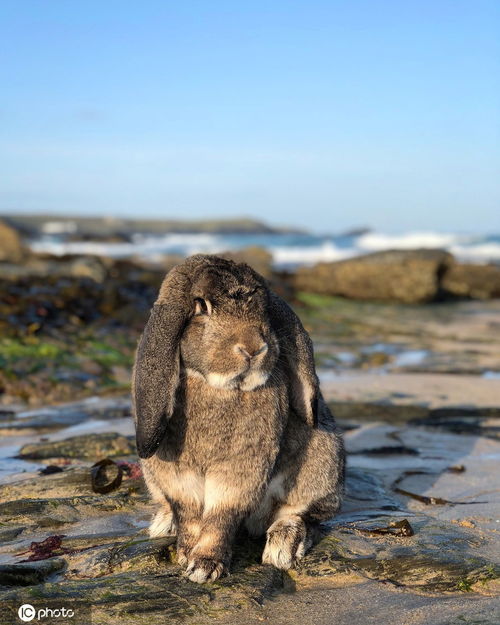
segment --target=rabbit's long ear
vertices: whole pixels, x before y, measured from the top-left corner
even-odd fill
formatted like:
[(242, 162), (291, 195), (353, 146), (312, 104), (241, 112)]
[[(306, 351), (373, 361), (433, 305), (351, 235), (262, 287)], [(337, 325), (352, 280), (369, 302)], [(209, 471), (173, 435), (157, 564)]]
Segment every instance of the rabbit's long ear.
[(318, 404), (320, 397), (319, 383), (315, 368), (313, 346), (310, 338), (297, 315), (293, 311), (283, 300), (274, 293), (270, 293), (270, 311), (271, 323), (278, 337), (290, 383), (290, 399), (292, 410), (312, 427), (317, 426), (318, 412)]
[(191, 311), (190, 292), (191, 281), (181, 265), (171, 270), (163, 282), (158, 300), (153, 307), (138, 346), (134, 368), (132, 392), (136, 425), (136, 437), (138, 453), (141, 458), (148, 458), (155, 453), (165, 433), (167, 422), (173, 412), (176, 390), (179, 382), (180, 362), (179, 347), (182, 334)]

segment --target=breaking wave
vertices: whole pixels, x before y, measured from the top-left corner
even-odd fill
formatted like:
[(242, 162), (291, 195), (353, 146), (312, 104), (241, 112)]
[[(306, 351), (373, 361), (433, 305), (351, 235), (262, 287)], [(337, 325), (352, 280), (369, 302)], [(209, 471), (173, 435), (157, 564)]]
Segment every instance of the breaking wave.
[(149, 235), (135, 234), (130, 242), (68, 241), (62, 236), (46, 234), (31, 243), (34, 251), (62, 255), (68, 254), (110, 256), (115, 258), (136, 256), (153, 260), (164, 254), (175, 254), (186, 256), (196, 253), (217, 253), (227, 250), (235, 250), (250, 246), (265, 247), (272, 255), (275, 265), (282, 268), (341, 260), (369, 253), (392, 249), (406, 250), (419, 248), (448, 250), (458, 259), (465, 262), (500, 262), (500, 235), (480, 237), (459, 234), (418, 231), (395, 235), (373, 232), (357, 235), (324, 236), (309, 234), (186, 234)]

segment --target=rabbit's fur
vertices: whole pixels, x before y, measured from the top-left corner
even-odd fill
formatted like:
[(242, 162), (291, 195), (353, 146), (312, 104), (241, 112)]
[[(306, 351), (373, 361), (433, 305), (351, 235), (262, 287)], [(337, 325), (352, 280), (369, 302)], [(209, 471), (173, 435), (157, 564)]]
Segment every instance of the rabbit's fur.
[(314, 365), (312, 343), (297, 316), (282, 299), (270, 291), (264, 279), (248, 266), (213, 256), (195, 255), (168, 272), (138, 347), (133, 378), (133, 394), (138, 450), (149, 491), (160, 507), (150, 526), (151, 537), (177, 533), (178, 562), (187, 567), (189, 579), (199, 582), (217, 579), (229, 566), (234, 535), (242, 521), (254, 535), (268, 533), (262, 561), (283, 569), (291, 568), (310, 546), (313, 525), (332, 516), (340, 506), (344, 477), (344, 446), (332, 416), (321, 395)]

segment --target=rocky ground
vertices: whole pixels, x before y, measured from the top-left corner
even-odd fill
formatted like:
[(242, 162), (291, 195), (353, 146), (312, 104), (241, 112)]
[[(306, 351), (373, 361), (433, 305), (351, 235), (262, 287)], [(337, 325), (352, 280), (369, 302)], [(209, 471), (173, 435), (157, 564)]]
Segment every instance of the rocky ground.
[[(82, 598), (92, 606), (93, 623), (162, 623), (166, 622), (281, 623), (497, 623), (500, 567), (500, 493), (492, 476), (498, 473), (500, 454), (500, 411), (478, 407), (473, 415), (451, 408), (438, 424), (425, 422), (440, 411), (409, 403), (405, 407), (407, 419), (393, 420), (391, 408), (359, 401), (365, 409), (359, 420), (357, 404), (333, 403), (345, 426), (348, 457), (347, 495), (341, 515), (322, 527), (318, 541), (297, 570), (284, 573), (259, 564), (263, 544), (240, 534), (231, 577), (201, 587), (184, 578), (176, 563), (174, 546), (170, 539), (147, 540), (146, 527), (152, 511), (136, 461), (128, 399), (93, 399), (54, 408), (2, 414), (2, 482), (0, 489), (0, 576), (2, 605), (8, 612), (23, 604), (73, 607), (86, 624), (89, 615), (79, 603)], [(474, 420), (477, 432), (457, 431), (456, 421)], [(108, 458), (108, 466), (91, 469), (96, 461)], [(372, 405), (372, 419), (366, 421)]]
[[(421, 305), (350, 301), (322, 291), (299, 290), (300, 282), (271, 272), (269, 258), (254, 250), (251, 260), (292, 303), (313, 337), (323, 390), (344, 430), (349, 455), (346, 499), (341, 514), (322, 527), (314, 547), (296, 570), (284, 573), (260, 564), (263, 542), (239, 535), (231, 576), (201, 587), (184, 578), (176, 563), (175, 546), (170, 539), (148, 540), (146, 530), (152, 511), (136, 459), (128, 393), (131, 364), (136, 342), (163, 273), (169, 266), (150, 268), (125, 261), (109, 263), (104, 259), (22, 258), (23, 250), (11, 240), (10, 257), (0, 268), (0, 533), (0, 623), (14, 623), (19, 605), (74, 609), (75, 617), (57, 623), (106, 624), (174, 623), (250, 625), (260, 623), (429, 625), (497, 625), (500, 621), (500, 490), (497, 483), (500, 465), (500, 300), (469, 300)], [(359, 266), (351, 274), (342, 268), (337, 280), (357, 280)]]
[[(497, 624), (500, 620), (498, 608), (500, 561), (500, 493), (496, 478), (500, 464), (500, 395), (498, 335), (499, 303), (491, 302), (419, 307), (361, 304), (303, 294), (299, 299), (300, 313), (315, 340), (323, 390), (344, 429), (349, 456), (346, 500), (340, 515), (322, 527), (318, 541), (297, 570), (285, 574), (260, 564), (263, 543), (239, 535), (231, 577), (201, 587), (186, 580), (176, 564), (174, 545), (170, 539), (147, 540), (146, 528), (152, 512), (136, 462), (128, 396), (91, 397), (77, 402), (32, 409), (16, 400), (0, 410), (0, 537), (0, 570), (1, 596), (7, 620), (20, 604), (74, 607), (80, 623), (89, 623), (88, 604), (92, 605), (92, 623), (162, 623), (166, 622), (248, 624), (258, 623), (351, 624)], [(91, 469), (96, 462), (109, 458), (108, 465)]]

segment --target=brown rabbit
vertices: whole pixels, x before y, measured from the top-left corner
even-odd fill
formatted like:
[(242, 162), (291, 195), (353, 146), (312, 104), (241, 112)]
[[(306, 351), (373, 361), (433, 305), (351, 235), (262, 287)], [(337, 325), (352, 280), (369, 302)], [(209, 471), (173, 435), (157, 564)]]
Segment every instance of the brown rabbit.
[(150, 526), (151, 537), (177, 533), (178, 563), (187, 567), (188, 578), (199, 583), (219, 578), (229, 567), (234, 534), (243, 521), (253, 535), (268, 533), (262, 561), (283, 569), (291, 568), (310, 546), (312, 526), (329, 518), (339, 509), (344, 479), (344, 444), (321, 393), (314, 365), (312, 343), (297, 316), (283, 300), (270, 291), (264, 279), (247, 265), (208, 255), (195, 255), (171, 270), (165, 278), (138, 347), (133, 378), (133, 393), (138, 451), (149, 491), (160, 507)]

